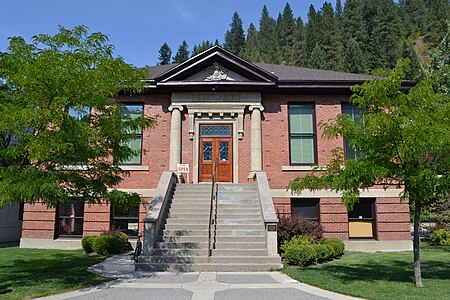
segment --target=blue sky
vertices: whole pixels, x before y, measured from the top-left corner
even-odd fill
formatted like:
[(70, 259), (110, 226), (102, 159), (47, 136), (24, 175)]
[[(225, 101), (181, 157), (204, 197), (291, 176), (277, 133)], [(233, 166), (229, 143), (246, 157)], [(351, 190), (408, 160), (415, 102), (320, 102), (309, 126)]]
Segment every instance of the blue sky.
[[(186, 40), (191, 51), (194, 44), (199, 44), (203, 40), (214, 41), (217, 37), (222, 44), (224, 34), (229, 28), (233, 12), (237, 10), (244, 23), (244, 31), (252, 21), (257, 28), (263, 5), (267, 5), (270, 15), (275, 19), (284, 7), (287, 1), (231, 0), (218, 1), (210, 0), (191, 0), (187, 1), (175, 0), (130, 0), (126, 1), (112, 0), (74, 0), (70, 1), (58, 0), (0, 0), (0, 51), (5, 51), (8, 45), (8, 37), (15, 36), (22, 36), (28, 40), (31, 36), (41, 33), (55, 34), (59, 24), (67, 28), (83, 24), (89, 27), (91, 32), (98, 31), (109, 35), (110, 41), (115, 47), (115, 54), (124, 57), (125, 61), (136, 66), (153, 65), (157, 63), (158, 51), (163, 43), (167, 42), (172, 49), (174, 55), (182, 41)], [(316, 10), (320, 8), (325, 0), (298, 0), (289, 2), (296, 17), (301, 16), (306, 22), (306, 14), (311, 3), (315, 6)], [(330, 1), (334, 5), (336, 0)]]

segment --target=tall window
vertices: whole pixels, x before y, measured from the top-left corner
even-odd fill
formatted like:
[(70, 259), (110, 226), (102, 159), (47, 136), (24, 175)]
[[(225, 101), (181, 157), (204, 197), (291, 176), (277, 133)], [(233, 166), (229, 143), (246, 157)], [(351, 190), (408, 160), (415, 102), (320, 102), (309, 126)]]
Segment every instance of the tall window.
[(289, 104), (289, 125), (290, 131), (289, 135), (290, 139), (290, 163), (294, 165), (297, 164), (307, 164), (312, 165), (316, 163), (315, 150), (315, 138), (316, 140), (315, 127), (314, 104)]
[(299, 198), (295, 199), (291, 199), (291, 211), (292, 217), (299, 217), (315, 221), (319, 221), (319, 199), (308, 199)]
[(57, 219), (58, 235), (61, 237), (81, 237), (83, 234), (84, 205), (84, 203), (78, 200), (70, 200), (63, 204), (58, 207), (58, 221)]
[[(138, 153), (130, 157), (126, 160), (119, 162), (122, 164), (128, 164), (137, 165), (141, 164), (142, 148), (142, 129), (137, 130), (129, 130), (130, 138), (127, 142), (128, 147), (129, 147), (133, 150), (138, 151)], [(130, 116), (133, 118), (142, 117), (143, 115), (143, 104), (125, 104), (123, 107), (123, 114)]]
[(375, 199), (368, 198), (370, 199), (360, 199), (358, 203), (355, 204), (353, 210), (348, 212), (349, 232), (349, 238), (375, 238), (375, 232), (376, 234), (375, 225), (375, 216), (374, 207)]
[(111, 209), (111, 223), (112, 227), (118, 229), (123, 232), (129, 236), (137, 236), (138, 234), (139, 211), (139, 207), (137, 206), (127, 209), (120, 209), (113, 207)]
[[(360, 108), (356, 105), (348, 103), (344, 103), (343, 105), (342, 103), (342, 113), (349, 115), (355, 123), (360, 124), (361, 122), (361, 117), (362, 113)], [(360, 151), (351, 146), (350, 139), (346, 138), (344, 138), (344, 158), (347, 159), (355, 159), (359, 157), (360, 155)]]

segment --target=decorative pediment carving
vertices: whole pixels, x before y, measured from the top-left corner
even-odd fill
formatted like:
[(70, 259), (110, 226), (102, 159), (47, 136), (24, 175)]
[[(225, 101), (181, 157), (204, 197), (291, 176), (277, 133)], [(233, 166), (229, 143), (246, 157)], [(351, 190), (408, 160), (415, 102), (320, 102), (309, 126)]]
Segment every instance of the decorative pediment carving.
[(211, 67), (205, 70), (205, 81), (226, 81), (228, 78), (228, 70), (221, 66), (217, 63), (214, 63)]

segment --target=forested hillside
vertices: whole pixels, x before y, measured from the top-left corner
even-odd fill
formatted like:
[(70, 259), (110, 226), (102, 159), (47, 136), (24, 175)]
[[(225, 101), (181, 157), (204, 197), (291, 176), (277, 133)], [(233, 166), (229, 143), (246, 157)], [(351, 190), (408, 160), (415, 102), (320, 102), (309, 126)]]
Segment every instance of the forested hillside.
[[(344, 1), (336, 0), (336, 7), (325, 1), (320, 9), (310, 5), (307, 20), (295, 16), (288, 2), (283, 11), (278, 13), (277, 19), (271, 16), (266, 6), (263, 7), (258, 27), (251, 22), (245, 34), (242, 20), (237, 11), (233, 14), (230, 27), (224, 35), (223, 48), (250, 61), (280, 64), (358, 73), (370, 73), (377, 69), (392, 69), (399, 58), (410, 58), (412, 67), (410, 78), (420, 77), (421, 69), (429, 64), (431, 51), (436, 47), (445, 35), (450, 17), (450, 0), (348, 0)], [(165, 42), (159, 52), (159, 64), (180, 63), (220, 42), (205, 41), (189, 50), (187, 41), (183, 41), (173, 58), (171, 48)]]

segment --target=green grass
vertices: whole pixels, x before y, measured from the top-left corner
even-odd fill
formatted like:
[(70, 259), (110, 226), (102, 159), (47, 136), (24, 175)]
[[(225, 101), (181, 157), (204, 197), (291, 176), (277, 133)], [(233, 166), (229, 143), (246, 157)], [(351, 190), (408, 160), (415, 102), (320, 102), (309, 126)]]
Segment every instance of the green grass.
[(414, 284), (413, 261), (412, 252), (378, 253), (346, 252), (341, 259), (334, 261), (301, 269), (293, 269), (287, 268), (282, 271), (299, 281), (315, 286), (344, 294), (370, 299), (450, 299), (450, 247), (434, 247), (424, 246), (421, 250), (422, 273), (424, 288), (416, 288)]
[(95, 256), (91, 257), (85, 256), (82, 250), (69, 251), (59, 250), (50, 250), (22, 249), (15, 247), (9, 248), (0, 248), (0, 299), (27, 299), (61, 293), (100, 284), (111, 280), (104, 277), (93, 274), (87, 271), (88, 267), (105, 259), (107, 257), (101, 256)]

